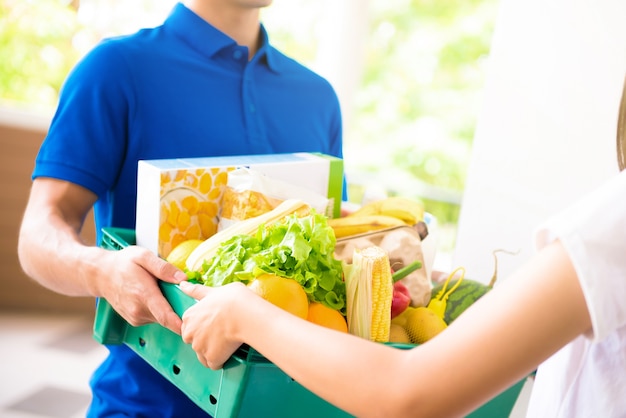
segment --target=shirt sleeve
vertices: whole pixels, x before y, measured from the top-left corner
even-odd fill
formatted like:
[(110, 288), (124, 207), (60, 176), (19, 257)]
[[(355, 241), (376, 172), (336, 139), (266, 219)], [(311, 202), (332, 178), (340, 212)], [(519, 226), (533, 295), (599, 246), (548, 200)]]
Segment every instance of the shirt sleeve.
[(588, 337), (598, 342), (617, 329), (626, 325), (626, 305), (623, 301), (626, 294), (626, 169), (598, 189), (542, 225), (535, 233), (535, 243), (538, 250), (556, 239), (561, 241), (574, 265), (587, 303), (592, 323), (592, 330)]
[(92, 191), (99, 196), (109, 190), (116, 181), (125, 154), (128, 122), (133, 94), (126, 63), (113, 42), (104, 42), (95, 48), (77, 64), (68, 77), (63, 86), (58, 107), (46, 137), (39, 151), (32, 177), (51, 177), (69, 181), (80, 185)]

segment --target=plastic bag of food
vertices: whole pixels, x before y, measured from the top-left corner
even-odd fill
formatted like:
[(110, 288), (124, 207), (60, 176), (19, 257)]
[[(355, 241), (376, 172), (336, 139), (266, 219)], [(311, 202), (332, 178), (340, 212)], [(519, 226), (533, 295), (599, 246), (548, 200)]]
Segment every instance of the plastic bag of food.
[(298, 199), (306, 203), (319, 213), (325, 214), (332, 213), (331, 200), (308, 189), (280, 180), (272, 178), (257, 171), (246, 168), (239, 168), (229, 173), (227, 184), (222, 197), (220, 208), (218, 230), (222, 230), (236, 222), (257, 216), (270, 211), (287, 199)]

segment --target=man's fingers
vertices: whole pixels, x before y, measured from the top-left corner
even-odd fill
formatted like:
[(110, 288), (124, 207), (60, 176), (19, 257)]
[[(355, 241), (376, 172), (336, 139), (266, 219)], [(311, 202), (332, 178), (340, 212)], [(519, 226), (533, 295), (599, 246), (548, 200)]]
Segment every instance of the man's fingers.
[(155, 277), (163, 281), (176, 284), (180, 283), (180, 282), (188, 279), (185, 273), (170, 263), (166, 261), (147, 250), (146, 249), (140, 258), (140, 265)]
[(181, 334), (181, 329), (182, 321), (180, 317), (173, 311), (171, 311), (166, 313), (166, 316), (164, 322), (164, 326), (173, 332), (179, 335)]
[(168, 329), (180, 335), (181, 333), (181, 327), (182, 321), (180, 317), (175, 313), (170, 305), (162, 295), (155, 296), (148, 300), (148, 308), (152, 314), (156, 322)]
[(187, 281), (184, 281), (179, 284), (181, 290), (186, 294), (198, 300), (203, 298), (210, 292), (210, 288), (211, 287), (199, 284), (194, 284)]
[(166, 308), (157, 312), (152, 311), (153, 314), (156, 321), (163, 326), (176, 334), (180, 335), (180, 327), (183, 321), (180, 318), (172, 309), (168, 304)]

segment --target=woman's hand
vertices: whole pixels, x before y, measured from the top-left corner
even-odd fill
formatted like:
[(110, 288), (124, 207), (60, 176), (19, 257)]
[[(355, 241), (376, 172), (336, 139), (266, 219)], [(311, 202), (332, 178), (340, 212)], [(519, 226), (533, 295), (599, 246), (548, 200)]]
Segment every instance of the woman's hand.
[(262, 299), (248, 289), (243, 283), (235, 282), (219, 287), (211, 287), (182, 281), (180, 285), (181, 290), (188, 295), (198, 300), (196, 304), (185, 311), (182, 317), (181, 334), (184, 342), (190, 344), (197, 355), (200, 362), (204, 365), (214, 370), (221, 368), (228, 359), (242, 344), (239, 327), (245, 320), (251, 306)]

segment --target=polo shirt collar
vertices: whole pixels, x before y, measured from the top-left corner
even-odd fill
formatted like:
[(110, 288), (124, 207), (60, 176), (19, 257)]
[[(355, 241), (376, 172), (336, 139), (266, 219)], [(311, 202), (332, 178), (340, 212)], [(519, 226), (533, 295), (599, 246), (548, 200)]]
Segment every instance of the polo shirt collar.
[[(237, 46), (236, 42), (232, 38), (220, 31), (181, 3), (177, 3), (163, 25), (167, 30), (171, 30), (180, 38), (194, 49), (206, 56), (210, 58), (225, 48)], [(260, 27), (262, 43), (254, 59), (265, 63), (272, 70), (276, 72), (280, 72), (280, 60), (276, 52), (271, 46), (269, 42), (269, 38), (265, 28), (261, 23)]]
[(269, 41), (269, 37), (267, 32), (263, 24), (261, 24), (260, 33), (261, 31), (261, 45), (257, 53), (260, 57), (265, 59), (263, 60), (271, 70), (277, 73), (280, 73), (282, 69), (281, 62), (281, 55), (271, 45)]

